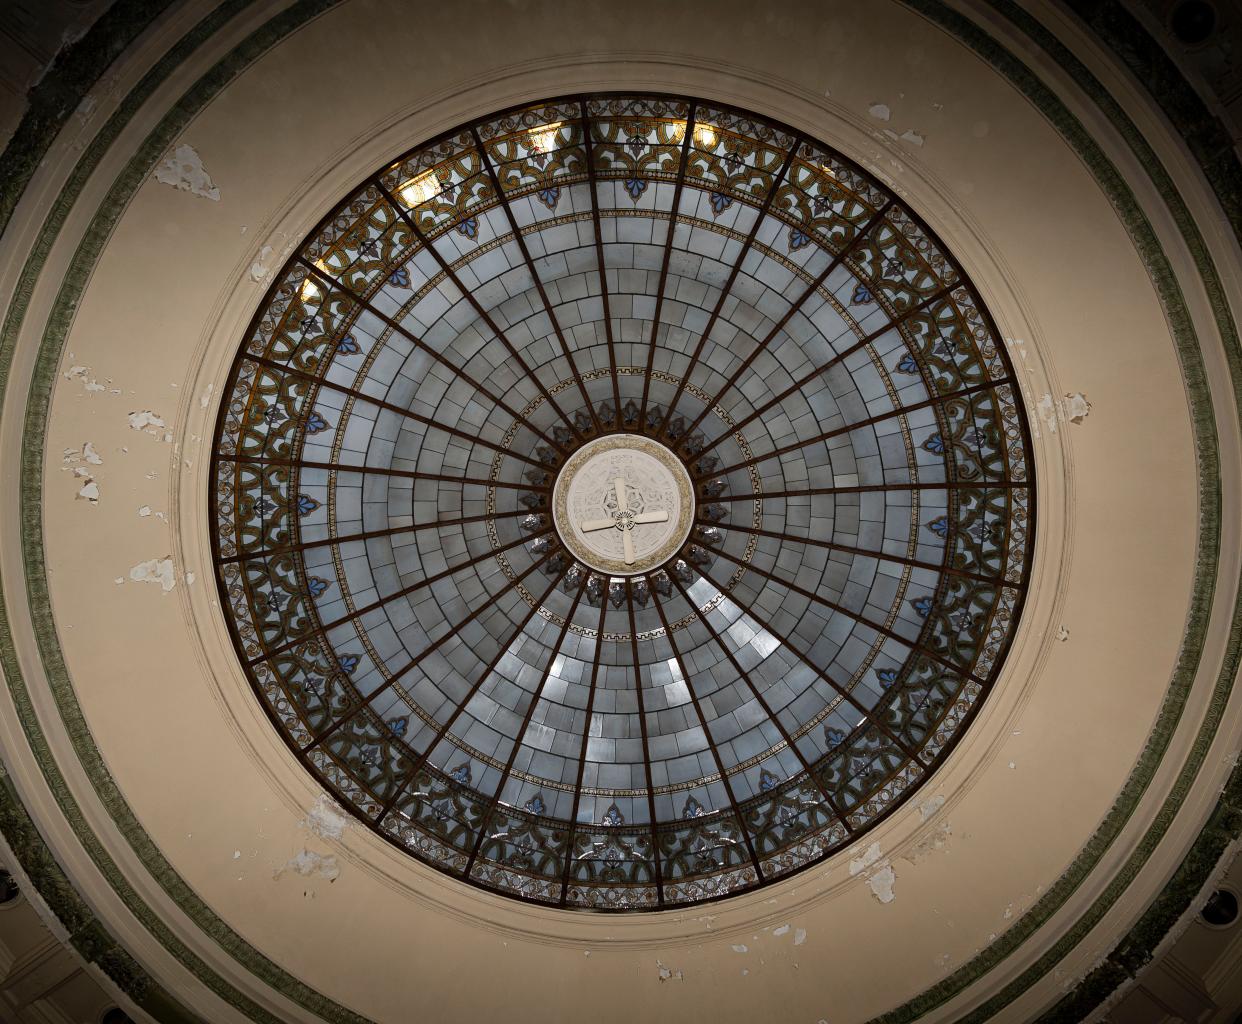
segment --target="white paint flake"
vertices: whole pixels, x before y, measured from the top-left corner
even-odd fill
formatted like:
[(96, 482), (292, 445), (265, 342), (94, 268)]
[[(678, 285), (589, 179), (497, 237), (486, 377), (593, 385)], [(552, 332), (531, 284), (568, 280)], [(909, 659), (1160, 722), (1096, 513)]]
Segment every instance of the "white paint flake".
[(795, 929), (794, 940), (794, 946), (800, 946), (806, 941), (807, 934), (806, 930), (802, 928)]
[(323, 854), (304, 848), (273, 874), (274, 879), (279, 879), (287, 869), (303, 877), (320, 877), (333, 883), (340, 874), (340, 869), (336, 856), (332, 854)]
[(860, 857), (852, 859), (849, 866), (849, 873), (851, 877), (862, 875), (876, 899), (885, 904), (892, 902), (895, 898), (893, 887), (895, 880), (895, 873), (888, 858), (884, 856), (878, 842), (873, 842), (867, 850)]
[(916, 146), (922, 147), (925, 142), (925, 136), (917, 130), (913, 129), (907, 129), (900, 134), (899, 138)]
[(190, 144), (182, 143), (163, 160), (154, 173), (154, 177), (157, 181), (193, 195), (218, 202), (221, 197), (220, 190), (214, 184), (204, 168), (200, 155)]
[(1069, 422), (1076, 424), (1081, 424), (1089, 414), (1092, 407), (1083, 394), (1078, 392), (1065, 394), (1064, 403), (1064, 413)]
[(1045, 393), (1036, 404), (1036, 410), (1049, 433), (1054, 435), (1057, 430), (1057, 404), (1050, 393)]
[(734, 953), (744, 954), (748, 952), (748, 946), (744, 944), (735, 944), (730, 947)]
[(274, 251), (273, 246), (264, 244), (260, 249), (255, 259), (251, 264), (249, 272), (251, 279), (256, 283), (262, 283), (272, 271), (268, 262)]
[(790, 924), (785, 924), (773, 929), (773, 937), (779, 937), (789, 933), (791, 929)]
[(870, 105), (868, 109), (869, 114), (878, 121), (887, 122), (891, 119), (891, 111), (889, 106), (884, 103), (877, 102)]
[(130, 581), (139, 582), (159, 583), (165, 593), (174, 589), (176, 582), (173, 560), (169, 555), (161, 559), (153, 559), (139, 563), (130, 570), (129, 575)]
[[(81, 382), (84, 391), (88, 393), (102, 392), (108, 390), (106, 384), (99, 383), (91, 374), (90, 367), (83, 365), (72, 365), (62, 376), (67, 380)], [(119, 393), (119, 389), (114, 389), (113, 393)]]
[(1066, 642), (1070, 637), (1070, 631), (1063, 625), (1058, 628), (1055, 639), (1060, 642)]
[(895, 873), (891, 865), (886, 862), (884, 866), (874, 871), (869, 877), (868, 882), (872, 892), (879, 902), (886, 904), (892, 902), (895, 898), (893, 887), (895, 880)]
[(146, 432), (158, 437), (162, 428), (166, 427), (166, 423), (161, 416), (150, 410), (143, 410), (129, 413), (128, 420), (130, 428), (139, 431)]
[[(680, 981), (684, 979), (683, 971), (680, 969), (671, 969), (657, 959), (656, 963), (657, 967), (658, 977), (660, 982), (675, 981)], [(586, 955), (590, 955), (588, 950)]]
[(321, 838), (339, 840), (348, 824), (348, 816), (325, 794), (321, 794), (300, 825)]
[(938, 794), (924, 801), (920, 805), (920, 815), (923, 822), (927, 821), (938, 811), (944, 806), (946, 798), (943, 794)]
[(151, 517), (152, 511), (149, 505), (144, 505), (138, 508), (137, 515), (141, 518)]

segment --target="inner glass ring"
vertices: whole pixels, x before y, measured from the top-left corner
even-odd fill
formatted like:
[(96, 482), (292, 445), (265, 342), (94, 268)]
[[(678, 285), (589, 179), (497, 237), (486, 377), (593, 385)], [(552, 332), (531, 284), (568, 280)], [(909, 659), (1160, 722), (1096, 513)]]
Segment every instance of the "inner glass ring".
[(670, 559), (686, 543), (695, 520), (695, 502), (690, 476), (683, 462), (667, 446), (641, 436), (622, 433), (594, 439), (575, 452), (559, 472), (553, 490), (553, 521), (561, 540), (576, 557), (591, 568), (619, 577), (647, 573)]

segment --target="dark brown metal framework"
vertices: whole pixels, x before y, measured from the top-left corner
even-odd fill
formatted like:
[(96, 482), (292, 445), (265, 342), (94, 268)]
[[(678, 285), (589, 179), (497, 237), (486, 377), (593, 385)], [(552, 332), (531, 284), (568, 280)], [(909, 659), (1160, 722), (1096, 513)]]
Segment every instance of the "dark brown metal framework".
[[(559, 441), (453, 363), (445, 359), (401, 324), (381, 312), (369, 301), (338, 282), (298, 254), (290, 259), (286, 271), (294, 264), (302, 265), (322, 286), (345, 296), (350, 303), (374, 315), (417, 347), (430, 354), (464, 381), (484, 398), (503, 410), (555, 452), (557, 466), (585, 435), (536, 374), (523, 360), (504, 332), (472, 295), (460, 284), (453, 265), (431, 242), (404, 208), (403, 205), (385, 189), (378, 174), (367, 180), (376, 187), (408, 225), (422, 247), (432, 256), (470, 303), (577, 441), (567, 444)], [(582, 375), (579, 372), (571, 349), (557, 319), (507, 196), (487, 154), (487, 148), (475, 127), (469, 127), (498, 203), (502, 207), (535, 287), (544, 304), (564, 358), (569, 366), (577, 389), (584, 400), (583, 408), (592, 419), (592, 434), (618, 432), (625, 428), (621, 426), (621, 402), (623, 401), (617, 372), (617, 356), (610, 311), (595, 163), (585, 96), (550, 101), (555, 103), (578, 102), (582, 123), (615, 416), (611, 422), (602, 422), (595, 403), (591, 401)], [(699, 426), (752, 365), (804, 303), (881, 220), (896, 200), (890, 200), (864, 225), (850, 243), (800, 294), (780, 320), (756, 346), (702, 410), (674, 439), (666, 434), (674, 417), (677, 403), (706, 344), (708, 335), (722, 309), (732, 283), (736, 278), (777, 189), (792, 163), (797, 147), (805, 140), (797, 131), (766, 117), (765, 122), (786, 131), (796, 140), (755, 216), (755, 222), (733, 265), (706, 328), (696, 347), (673, 400), (660, 420), (654, 433), (676, 450)], [(897, 316), (890, 316), (884, 325), (856, 341), (828, 362), (808, 373), (725, 432), (707, 441), (694, 459), (721, 443), (725, 438), (761, 416), (817, 377), (890, 330), (899, 329), (908, 318), (953, 290), (965, 288), (974, 300), (993, 336), (1000, 337), (974, 286), (964, 278), (951, 288), (944, 288)], [(532, 492), (547, 492), (547, 485), (485, 480), (454, 476), (452, 474), (430, 474), (362, 466), (299, 460), (282, 460), (267, 457), (246, 458), (244, 456), (215, 454), (212, 468), (212, 508), (216, 500), (217, 462), (243, 462), (257, 466), (281, 466), (292, 472), (294, 469), (324, 469), (338, 473), (379, 474), (458, 484), (464, 487), (498, 487)], [(435, 421), (339, 384), (248, 353), (241, 357), (281, 374), (304, 378), (308, 388), (329, 388), (350, 397), (417, 421), (429, 429), (468, 441), (472, 445), (481, 445), (543, 470), (556, 471), (546, 462), (503, 447), (478, 436)], [(653, 368), (661, 319), (661, 309), (698, 106), (695, 101), (690, 101), (648, 348), (647, 372), (642, 381), (639, 430), (647, 431), (651, 372)], [(729, 524), (724, 527), (798, 545), (809, 545), (860, 556), (879, 558), (948, 575), (958, 575), (1019, 590), (1018, 607), (1014, 610), (1014, 619), (1020, 614), (1026, 581), (1001, 579), (956, 568), (948, 564), (949, 544), (943, 564), (925, 562), (920, 560), (818, 539)], [(928, 407), (938, 407), (947, 400), (1012, 384), (1012, 368), (1007, 355), (1001, 351), (1009, 376), (948, 395), (938, 396), (908, 407), (901, 407), (705, 474), (691, 468), (697, 484), (859, 428)], [(295, 524), (290, 544), (237, 556), (222, 557), (218, 538), (213, 531), (214, 556), (219, 564), (234, 560), (264, 558), (275, 554), (297, 553), (317, 546), (475, 522), (524, 514), (515, 510), (486, 516), (465, 516), (343, 536), (302, 540)], [(760, 494), (762, 501), (817, 494), (857, 494), (869, 491), (952, 490), (960, 487), (984, 487), (997, 489), (1028, 487), (1030, 494), (1027, 557), (1034, 548), (1035, 506), (1033, 480), (1016, 483), (1007, 479), (980, 483), (949, 482), (950, 483), (855, 485), (846, 487), (806, 488), (801, 490), (779, 490)], [(319, 622), (307, 633), (255, 658), (242, 657), (247, 665), (259, 662), (316, 636), (326, 645), (326, 631), (380, 608), (389, 602), (493, 557), (498, 552), (490, 550), (467, 560), (461, 561), (413, 585), (356, 609), (348, 615), (323, 624)], [(326, 783), (307, 757), (308, 752), (322, 744), (423, 658), (452, 638), (484, 610), (482, 606), (438, 636), (429, 647), (399, 670), (387, 676), (377, 691), (334, 720), (332, 726), (314, 738), (313, 743), (296, 752), (307, 769)], [(611, 615), (621, 615), (621, 626), (627, 626), (633, 647), (634, 675), (639, 699), (639, 721), (642, 729), (642, 742), (647, 773), (648, 808), (653, 824), (656, 818), (650, 773), (646, 716), (642, 704), (642, 683), (635, 630), (635, 599), (632, 584), (625, 584), (624, 612), (609, 608), (609, 600), (600, 601), (598, 628), (601, 636)], [(871, 620), (782, 578), (779, 573), (747, 565), (746, 568), (808, 600), (818, 601), (884, 635), (893, 635), (908, 647), (936, 661), (945, 661), (941, 656)], [(587, 581), (586, 573), (574, 596), (572, 610), (549, 653), (542, 678), (528, 708), (521, 730), (513, 737), (513, 748), (490, 805), (493, 809), (501, 797), (540, 692), (545, 684), (573, 613), (582, 601)], [(464, 699), (412, 763), (404, 784), (398, 788), (373, 819), (360, 814), (357, 808), (348, 808), (370, 825), (383, 820), (442, 738), (446, 736), (464, 707)], [(807, 652), (791, 642), (792, 638), (776, 630), (751, 608), (743, 609), (800, 660), (814, 671), (861, 713), (870, 719), (869, 713), (842, 686), (828, 678), (823, 667), (813, 663)], [(744, 820), (740, 801), (735, 796), (721, 756), (695, 695), (690, 674), (682, 665), (682, 671), (697, 717), (739, 823)], [(585, 751), (600, 665), (603, 643), (598, 637), (595, 643), (590, 677), (590, 691), (581, 746), (571, 822), (576, 819), (585, 765)], [(762, 702), (762, 696), (747, 673), (737, 661), (727, 644), (690, 598), (683, 584), (672, 574), (678, 592), (694, 610), (714, 642), (730, 661), (740, 677)], [(549, 559), (552, 549), (489, 598), (492, 603), (515, 587)], [(783, 740), (801, 761), (810, 779), (816, 780), (802, 752), (782, 725)], [(748, 834), (743, 828), (749, 859), (762, 885), (765, 876)], [(469, 880), (470, 868), (487, 836), (486, 817), (471, 852), (466, 872)], [(854, 831), (822, 785), (815, 781), (839, 819), (852, 836)], [(659, 879), (660, 859), (653, 835), (653, 855), (660, 906), (663, 906), (663, 888)], [(651, 590), (655, 611), (667, 631), (668, 619), (661, 599)], [(506, 544), (503, 551), (550, 532), (550, 526)], [(568, 567), (551, 577), (542, 599), (546, 599), (565, 577)], [(217, 420), (217, 436), (220, 436), (227, 411), (231, 387), (226, 392)], [(495, 658), (475, 681), (471, 692), (475, 692), (484, 683), (501, 655)], [(724, 502), (753, 501), (753, 495), (724, 495), (713, 499)], [(561, 885), (561, 904), (565, 905), (569, 878), (569, 855)], [(912, 211), (909, 214), (919, 226), (938, 245), (939, 239)], [(672, 631), (667, 632), (668, 641), (679, 664), (682, 656)], [(713, 586), (719, 589), (723, 583), (706, 570), (699, 572)], [(539, 605), (531, 608), (513, 635), (519, 635)], [(240, 653), (243, 649), (235, 623), (228, 623)], [(927, 766), (929, 763), (918, 759), (919, 754), (897, 741), (907, 755)], [(1023, 443), (1029, 448), (1030, 434), (1024, 417), (1022, 417)], [(896, 741), (892, 731), (872, 717), (871, 722)], [(952, 748), (952, 742), (929, 765), (938, 764)], [(251, 327), (252, 333), (271, 295), (258, 312)], [(774, 722), (780, 722), (766, 703), (762, 705)], [(997, 666), (1003, 661), (1008, 641), (997, 659)], [(991, 680), (976, 679), (986, 690)], [(1022, 412), (1017, 389), (1013, 389), (1015, 401)], [(903, 801), (899, 799), (877, 821)], [(459, 135), (460, 129), (443, 137)], [(715, 104), (718, 108), (727, 109), (725, 104)], [(497, 649), (502, 652), (506, 649), (507, 643)], [(977, 713), (977, 704), (971, 714)], [(729, 554), (725, 558), (735, 561)]]

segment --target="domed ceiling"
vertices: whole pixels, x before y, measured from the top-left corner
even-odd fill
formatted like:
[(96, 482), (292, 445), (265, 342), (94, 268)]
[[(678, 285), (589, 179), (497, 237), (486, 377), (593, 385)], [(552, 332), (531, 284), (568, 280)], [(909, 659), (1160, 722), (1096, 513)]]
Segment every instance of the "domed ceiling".
[(236, 360), (217, 432), (213, 498), (220, 588), (253, 686), (296, 754), (359, 818), (418, 857), (485, 887), (552, 904), (608, 910), (650, 909), (714, 898), (774, 881), (853, 841), (913, 792), (949, 749), (999, 672), (1021, 605), (1033, 535), (1027, 429), (1009, 361), (969, 280), (916, 214), (874, 178), (823, 145), (758, 116), (691, 99), (612, 95), (544, 102), (467, 125), (386, 165), (330, 213), (277, 277)]
[(0, 162), (0, 452), (7, 475), (0, 502), (0, 863), (132, 1018), (204, 1024), (629, 1021), (1078, 1022), (1100, 1006), (1192, 912), (1242, 825), (1242, 702), (1234, 691), (1242, 650), (1242, 355), (1232, 310), (1242, 307), (1241, 220), (1219, 137), (1180, 129), (1213, 124), (1116, 4), (791, 0), (784, 5), (461, 0), (424, 16), (398, 0), (120, 0), (40, 87), (38, 106)]

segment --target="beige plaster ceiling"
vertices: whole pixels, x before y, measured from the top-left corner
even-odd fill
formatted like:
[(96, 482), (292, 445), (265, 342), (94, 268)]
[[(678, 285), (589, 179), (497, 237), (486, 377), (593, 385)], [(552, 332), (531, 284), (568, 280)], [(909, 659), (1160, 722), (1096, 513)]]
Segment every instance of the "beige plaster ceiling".
[[(0, 744), (13, 782), (68, 874), (109, 929), (160, 982), (212, 1021), (246, 1020), (249, 1013), (205, 984), (189, 953), (280, 1020), (316, 1019), (293, 989), (269, 983), (242, 942), (321, 995), (371, 1020), (713, 1020), (866, 1021), (912, 999), (971, 963), (1018, 924), (1072, 866), (1126, 784), (1159, 718), (1195, 615), (1208, 614), (1201, 655), (1188, 667), (1186, 706), (1131, 817), (1070, 894), (1015, 950), (924, 1018), (954, 1021), (1020, 977), (1098, 901), (1147, 832), (1212, 709), (1223, 713), (1194, 785), (1136, 877), (1065, 956), (1035, 972), (1002, 1019), (1032, 1020), (1123, 936), (1179, 863), (1214, 804), (1242, 735), (1238, 706), (1213, 694), (1225, 654), (1238, 576), (1239, 431), (1223, 345), (1190, 253), (1143, 167), (1098, 109), (991, 8), (963, 3), (973, 20), (1027, 55), (1132, 188), (1182, 288), (1213, 408), (1195, 412), (1167, 311), (1132, 235), (1089, 165), (1039, 107), (953, 35), (902, 4), (790, 3), (781, 8), (653, 3), (440, 4), (429, 18), (398, 2), (347, 0), (283, 36), (229, 80), (161, 148), (192, 147), (206, 177), (181, 190), (147, 171), (110, 226), (62, 335), (46, 334), (58, 287), (111, 183), (188, 85), (285, 4), (254, 3), (187, 57), (120, 131), (66, 216), (16, 338), (0, 430), (6, 468), (41, 443), (40, 504), (15, 486), (4, 488), (0, 561), (15, 658), (47, 745), (90, 832), (161, 926), (144, 926), (83, 846), (48, 786), (9, 691), (0, 697)], [(614, 88), (694, 94), (768, 113), (834, 146), (872, 170), (936, 228), (980, 289), (1008, 344), (1032, 418), (1040, 523), (1027, 607), (999, 683), (950, 759), (911, 801), (850, 849), (785, 882), (705, 907), (633, 917), (576, 915), (507, 901), (442, 877), (333, 811), (275, 733), (239, 667), (211, 582), (207, 455), (223, 379), (275, 268), (332, 204), (383, 161), (465, 120), (541, 96)], [(173, 7), (123, 59), (92, 115), (70, 126), (32, 182), (8, 230), (0, 286), (9, 297), (35, 233), (83, 146), (147, 66), (209, 9), (191, 3)], [(1239, 296), (1237, 251), (1213, 222), (1210, 195), (1156, 111), (1053, 6), (1035, 12), (1113, 89), (1182, 188), (1233, 303)], [(1203, 522), (1197, 434), (1214, 431), (1219, 449), (1221, 541), (1214, 589), (1195, 591)], [(50, 620), (25, 595), (31, 548), (19, 529), (24, 500), (42, 541)], [(53, 344), (45, 431), (25, 423), (40, 345)], [(216, 933), (168, 880), (170, 870), (220, 923)], [(136, 566), (169, 558), (165, 582), (134, 579)], [(152, 848), (114, 823), (121, 799)], [(83, 767), (83, 729), (102, 761)], [(48, 657), (50, 641), (64, 654), (64, 677)], [(105, 769), (115, 792), (91, 782)]]

